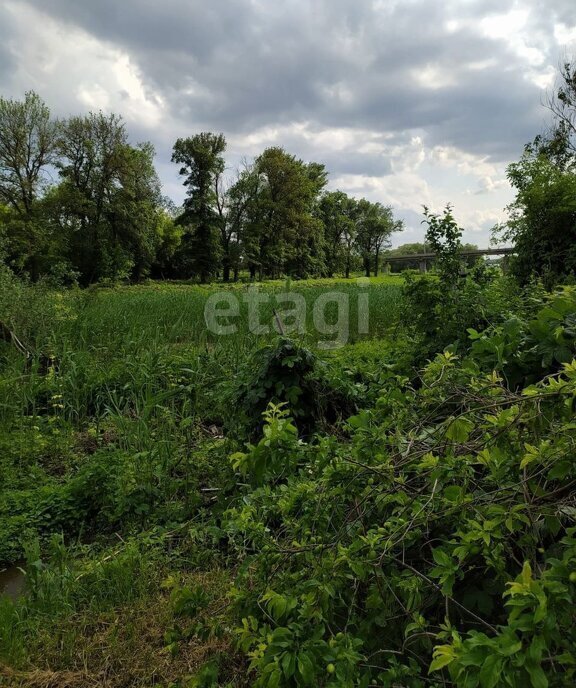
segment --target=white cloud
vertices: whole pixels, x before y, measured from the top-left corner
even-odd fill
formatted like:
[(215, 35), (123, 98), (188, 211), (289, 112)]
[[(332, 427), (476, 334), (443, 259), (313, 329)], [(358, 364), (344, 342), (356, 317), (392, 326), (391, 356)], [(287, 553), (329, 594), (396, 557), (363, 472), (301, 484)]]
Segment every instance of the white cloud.
[[(17, 58), (15, 71), (11, 74), (10, 81), (14, 90), (20, 84), (24, 85), (26, 90), (33, 89), (45, 97), (49, 93), (49, 105), (60, 115), (66, 115), (79, 109), (100, 109), (122, 113), (128, 123), (135, 123), (143, 127), (153, 127), (159, 124), (165, 112), (162, 98), (145, 87), (137, 68), (132, 62), (128, 54), (117, 47), (97, 39), (81, 29), (65, 26), (41, 14), (27, 4), (8, 1), (4, 7), (14, 27), (14, 37), (8, 46)], [(23, 36), (27, 36), (25, 41), (19, 40)]]
[(512, 51), (525, 62), (528, 68), (527, 75), (530, 80), (540, 87), (546, 87), (548, 66), (546, 63), (549, 38), (546, 34), (536, 30), (532, 21), (531, 10), (528, 6), (521, 8), (515, 8), (506, 13), (489, 15), (480, 21), (480, 28), (483, 33), (490, 38), (500, 40), (507, 44)]
[(561, 45), (572, 47), (576, 46), (576, 23), (570, 26), (564, 23), (558, 23), (554, 25), (554, 36), (557, 42)]
[(456, 85), (457, 81), (456, 75), (453, 69), (443, 68), (442, 66), (433, 64), (426, 64), (423, 68), (419, 67), (413, 70), (411, 74), (417, 85), (423, 88), (433, 90), (439, 90)]

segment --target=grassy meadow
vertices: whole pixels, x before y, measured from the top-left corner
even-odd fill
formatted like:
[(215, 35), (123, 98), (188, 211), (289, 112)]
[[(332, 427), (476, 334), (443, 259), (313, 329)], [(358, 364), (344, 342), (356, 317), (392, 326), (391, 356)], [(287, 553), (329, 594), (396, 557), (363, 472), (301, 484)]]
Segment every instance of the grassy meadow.
[[(574, 611), (576, 600), (576, 532), (575, 509), (576, 289), (567, 285), (548, 293), (537, 282), (523, 289), (498, 271), (481, 265), (467, 276), (310, 281), (201, 286), (170, 283), (63, 291), (26, 283), (0, 272), (0, 308), (11, 336), (0, 342), (0, 589), (0, 685), (12, 688), (249, 688), (524, 688), (563, 688), (576, 682)], [(288, 292), (297, 308), (291, 314), (282, 299)]]
[[(234, 390), (242, 376), (252, 376), (250, 362), (254, 352), (279, 340), (275, 296), (289, 291), (302, 295), (306, 304), (306, 330), (290, 334), (329, 363), (331, 376), (359, 389), (376, 374), (375, 362), (391, 360), (393, 339), (402, 311), (402, 278), (387, 276), (368, 280), (343, 279), (200, 286), (164, 283), (63, 292), (20, 287), (23, 292), (5, 296), (11, 324), (35, 353), (30, 361), (8, 343), (1, 345), (0, 414), (0, 560), (5, 567), (19, 563), (26, 571), (24, 594), (16, 600), (0, 597), (0, 679), (15, 685), (87, 685), (98, 680), (108, 685), (169, 685), (195, 673), (207, 658), (222, 657), (224, 675), (234, 676), (242, 662), (232, 650), (226, 599), (236, 564), (208, 552), (210, 514), (221, 509), (221, 497), (237, 482), (228, 459), (234, 447)], [(319, 335), (313, 323), (313, 305), (320, 295), (335, 291), (348, 298), (349, 334), (345, 346), (319, 350), (318, 339), (333, 341), (334, 335)], [(181, 644), (181, 596), (201, 585), (222, 627), (208, 639)], [(239, 298), (238, 333), (216, 335), (205, 326), (204, 307), (209, 296), (223, 291)], [(260, 322), (271, 326), (266, 334), (249, 331), (247, 294), (256, 289), (271, 299), (260, 307)], [(368, 295), (369, 332), (357, 333), (358, 293)], [(338, 314), (326, 307), (327, 322)]]

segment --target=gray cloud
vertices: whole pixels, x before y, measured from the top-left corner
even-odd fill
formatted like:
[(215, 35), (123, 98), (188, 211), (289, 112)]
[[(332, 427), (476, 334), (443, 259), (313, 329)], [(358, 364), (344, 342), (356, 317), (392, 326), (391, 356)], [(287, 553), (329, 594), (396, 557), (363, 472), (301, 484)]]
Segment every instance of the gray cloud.
[[(141, 68), (146, 81), (169, 99), (175, 118), (191, 119), (231, 132), (247, 132), (265, 124), (305, 120), (336, 126), (366, 126), (397, 130), (419, 127), (437, 127), (436, 136), (448, 143), (467, 144), (460, 121), (472, 130), (468, 141), (476, 149), (486, 140), (491, 153), (495, 132), (489, 117), (500, 115), (501, 123), (515, 115), (525, 121), (528, 103), (537, 103), (537, 89), (522, 79), (522, 65), (502, 42), (486, 39), (466, 27), (449, 36), (446, 30), (446, 14), (440, 3), (415, 2), (390, 4), (390, 9), (377, 9), (375, 3), (321, 1), (285, 3), (228, 2), (203, 3), (173, 0), (157, 3), (132, 0), (79, 3), (74, 0), (30, 0), (31, 5), (127, 50)], [(413, 78), (431, 62), (456, 75), (457, 82), (452, 86), (428, 91)], [(489, 54), (495, 63), (478, 78), (470, 78), (463, 66), (486, 58)], [(466, 4), (463, 16), (478, 17), (495, 7), (501, 12), (504, 5), (484, 2)], [(502, 141), (510, 142), (510, 131), (503, 131)], [(515, 127), (516, 140), (525, 127)], [(495, 93), (495, 84), (507, 82)], [(503, 67), (512, 71), (503, 75)]]
[[(323, 0), (276, 3), (223, 0), (209, 4), (200, 1), (166, 0), (162, 3), (134, 0), (79, 3), (74, 0), (29, 0), (37, 9), (127, 50), (141, 69), (146, 85), (165, 96), (175, 119), (234, 133), (246, 133), (264, 125), (306, 121), (327, 126), (366, 127), (389, 132), (416, 128), (428, 130), (429, 140), (504, 159), (515, 153), (534, 132), (538, 122), (539, 90), (524, 78), (525, 64), (505, 42), (482, 36), (469, 24), (449, 34), (445, 25), (451, 15), (472, 22), (493, 11), (503, 12), (513, 7), (513, 1), (460, 3), (454, 12), (444, 2), (375, 3)], [(417, 79), (430, 64), (452, 76), (452, 83), (432, 90)], [(493, 63), (482, 71), (470, 72), (468, 66), (490, 57)], [(565, 15), (569, 5), (559, 2), (557, 15)]]
[[(233, 158), (254, 150), (249, 135), (268, 130), (281, 130), (269, 140), (305, 158), (324, 162), (334, 176), (357, 175), (384, 177), (394, 174), (390, 147), (406, 145), (417, 134), (429, 149), (443, 145), (500, 165), (518, 157), (524, 144), (542, 130), (546, 116), (540, 107), (541, 91), (532, 77), (557, 64), (562, 52), (554, 38), (554, 23), (574, 24), (573, 0), (526, 0), (521, 5), (513, 0), (297, 0), (277, 3), (266, 0), (134, 0), (87, 2), (72, 0), (18, 0), (4, 19), (0, 5), (0, 90), (36, 88), (56, 111), (87, 109), (86, 103), (79, 100), (76, 71), (69, 86), (63, 73), (60, 84), (42, 89), (42, 72), (13, 79), (12, 70), (19, 58), (18, 42), (26, 36), (16, 36), (10, 17), (29, 6), (70, 30), (79, 28), (105, 45), (122, 51), (138, 69), (145, 95), (152, 102), (159, 97), (164, 104), (163, 121), (153, 126), (132, 113), (129, 126), (134, 140), (150, 139), (158, 146), (161, 168), (166, 171), (171, 143), (177, 137), (205, 129), (223, 131), (234, 143)], [(509, 36), (482, 31), (482, 19), (514, 10), (528, 11), (525, 30), (540, 53), (530, 61)], [(331, 130), (359, 132), (351, 143), (334, 146), (320, 133)], [(122, 108), (131, 106), (130, 91), (118, 87), (115, 98)], [(382, 146), (358, 150), (363, 133)], [(294, 127), (295, 123), (306, 127), (306, 135)], [(174, 174), (167, 180), (171, 188), (176, 182)]]
[[(10, 78), (13, 73), (17, 58), (13, 48), (14, 34), (15, 32), (13, 24), (9, 16), (2, 17), (2, 9), (0, 5), (0, 94), (2, 94), (2, 87), (9, 87)], [(27, 86), (23, 84), (23, 91), (27, 90)]]

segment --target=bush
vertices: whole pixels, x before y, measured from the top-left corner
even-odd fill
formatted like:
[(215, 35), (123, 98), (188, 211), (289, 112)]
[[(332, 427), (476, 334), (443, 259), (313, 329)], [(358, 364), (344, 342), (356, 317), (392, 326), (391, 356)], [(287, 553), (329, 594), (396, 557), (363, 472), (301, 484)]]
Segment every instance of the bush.
[(376, 406), (350, 419), (350, 443), (296, 443), (289, 421), (284, 413), (269, 415), (263, 439), (246, 453), (231, 460), (253, 480), (239, 504), (227, 512), (224, 528), (239, 551), (249, 555), (236, 583), (234, 595), (239, 624), (239, 646), (249, 655), (254, 686), (373, 685), (442, 685), (450, 679), (458, 686), (563, 686), (574, 679), (576, 637), (571, 613), (576, 599), (576, 547), (571, 486), (576, 477), (572, 453), (575, 436), (567, 403), (576, 394), (576, 364), (565, 364), (560, 375), (549, 374), (538, 384), (513, 393), (496, 373), (487, 374), (448, 352), (426, 366), (417, 390), (405, 385), (402, 397), (383, 394)]
[(16, 336), (30, 354), (40, 354), (50, 352), (52, 334), (59, 323), (73, 321), (76, 317), (76, 300), (81, 297), (75, 292), (65, 292), (56, 290), (47, 281), (33, 284), (18, 278), (7, 268), (0, 264), (0, 322)]
[(262, 416), (270, 403), (286, 403), (298, 424), (300, 432), (304, 435), (310, 435), (313, 431), (337, 422), (354, 412), (358, 397), (359, 389), (344, 377), (336, 378), (330, 377), (326, 366), (310, 351), (284, 336), (275, 342), (256, 351), (242, 372), (230, 395), (230, 407), (236, 410), (229, 424), (238, 434), (252, 436), (262, 428)]

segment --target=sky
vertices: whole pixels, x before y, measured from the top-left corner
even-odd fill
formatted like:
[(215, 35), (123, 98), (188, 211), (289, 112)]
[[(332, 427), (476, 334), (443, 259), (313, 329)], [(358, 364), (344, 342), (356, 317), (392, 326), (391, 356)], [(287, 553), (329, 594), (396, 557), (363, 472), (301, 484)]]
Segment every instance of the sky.
[(506, 218), (505, 208), (515, 197), (506, 179), (506, 166), (521, 156), (524, 145), (546, 129), (551, 117), (543, 104), (553, 89), (559, 63), (576, 56), (576, 7), (571, 0), (131, 0), (0, 0), (0, 96), (21, 99), (28, 89), (38, 92), (56, 117), (100, 110), (122, 114), (133, 142), (151, 141), (157, 150), (156, 164), (167, 195), (179, 204), (184, 196), (177, 166), (169, 161), (174, 140), (203, 131), (223, 132), (226, 137), (229, 174), (245, 159), (251, 159), (273, 144), (303, 159), (325, 163), (330, 175), (329, 187), (392, 206), (396, 217), (405, 219), (405, 230), (392, 238), (393, 245), (423, 240), (422, 205), (438, 212), (449, 202), (467, 240), (487, 248), (492, 227)]

